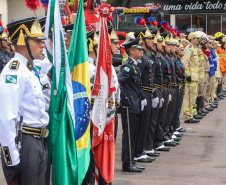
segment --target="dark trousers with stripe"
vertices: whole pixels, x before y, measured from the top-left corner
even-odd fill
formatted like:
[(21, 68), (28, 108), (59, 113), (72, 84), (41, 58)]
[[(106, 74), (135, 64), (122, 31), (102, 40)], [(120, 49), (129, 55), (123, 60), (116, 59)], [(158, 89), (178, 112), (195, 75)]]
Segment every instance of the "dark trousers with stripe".
[[(148, 131), (145, 143), (145, 150), (151, 150), (153, 149), (155, 133), (157, 125), (159, 112), (159, 103), (156, 108), (151, 108), (150, 120), (149, 125)], [(161, 93), (159, 89), (156, 89), (156, 93), (158, 98), (160, 99), (161, 97)], [(152, 106), (152, 101), (151, 104)]]
[[(47, 145), (45, 141), (41, 138), (38, 138), (31, 135), (25, 134), (23, 134), (22, 139), (22, 147), (20, 151), (21, 155), (20, 156), (20, 161), (22, 169), (22, 171), (21, 175), (19, 179), (20, 185), (45, 185), (45, 181), (47, 165)], [(10, 181), (12, 170), (12, 168), (6, 165), (3, 155), (2, 158), (2, 165), (4, 174), (8, 185), (10, 185)]]
[(174, 131), (178, 128), (180, 128), (180, 120), (179, 118), (183, 102), (184, 95), (185, 91), (184, 88), (185, 90), (185, 83), (183, 83), (181, 88), (178, 88), (177, 91), (177, 101), (176, 105), (177, 105), (175, 110), (174, 113), (173, 118), (171, 123), (172, 127), (172, 131), (173, 129)]
[(136, 157), (138, 157), (142, 155), (143, 151), (145, 148), (145, 142), (148, 132), (149, 124), (150, 124), (151, 106), (151, 102), (152, 94), (150, 92), (144, 91), (144, 94), (147, 101), (147, 105), (145, 106), (143, 111), (141, 111), (139, 119), (138, 131), (137, 135), (136, 146), (136, 154), (135, 152)]
[(171, 96), (171, 101), (169, 102), (167, 114), (165, 124), (166, 131), (164, 133), (164, 139), (166, 140), (171, 139), (171, 132), (170, 134), (171, 128), (171, 124), (173, 115), (176, 105), (177, 94), (176, 94), (177, 92), (175, 87), (169, 87), (169, 93)]
[(130, 157), (129, 144), (128, 127), (128, 118), (127, 116), (129, 116), (130, 135), (131, 143), (132, 161), (134, 161), (135, 151), (135, 147), (137, 136), (137, 130), (139, 122), (139, 114), (128, 113), (130, 114), (128, 115), (126, 115), (128, 114), (123, 112), (121, 113), (122, 127), (123, 131), (122, 138), (122, 155), (121, 157), (123, 165), (129, 165), (130, 163)]
[(162, 145), (162, 143), (164, 140), (164, 134), (167, 130), (167, 128), (165, 126), (166, 119), (168, 107), (169, 98), (169, 94), (168, 87), (163, 86), (161, 93), (162, 97), (164, 100), (164, 102), (162, 106), (159, 110), (158, 120), (156, 129), (155, 136), (154, 147), (156, 148)]

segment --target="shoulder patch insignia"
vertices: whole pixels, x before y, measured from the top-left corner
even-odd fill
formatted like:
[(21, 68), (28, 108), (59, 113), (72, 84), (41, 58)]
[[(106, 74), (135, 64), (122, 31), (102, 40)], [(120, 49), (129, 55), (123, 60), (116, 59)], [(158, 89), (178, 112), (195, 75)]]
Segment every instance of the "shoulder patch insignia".
[(9, 150), (9, 148), (5, 146), (1, 147), (3, 148), (4, 155), (7, 163), (7, 165), (12, 165), (12, 162)]
[(137, 63), (142, 63), (142, 59), (138, 59)]
[(190, 43), (189, 48), (192, 48), (192, 45)]
[(149, 60), (149, 61), (152, 65), (154, 62), (153, 60)]
[(129, 73), (130, 69), (129, 67), (125, 67), (124, 69), (127, 73), (128, 71)]
[(43, 90), (49, 89), (49, 84), (48, 83), (44, 85), (43, 86)]
[(185, 52), (191, 52), (191, 50), (189, 49)]
[(6, 75), (6, 82), (4, 83), (8, 83), (17, 84), (17, 75)]
[(16, 69), (16, 71), (19, 67), (20, 63), (18, 60), (15, 60), (11, 62), (9, 66), (10, 69)]
[(45, 55), (43, 53), (41, 59), (42, 61), (45, 57)]

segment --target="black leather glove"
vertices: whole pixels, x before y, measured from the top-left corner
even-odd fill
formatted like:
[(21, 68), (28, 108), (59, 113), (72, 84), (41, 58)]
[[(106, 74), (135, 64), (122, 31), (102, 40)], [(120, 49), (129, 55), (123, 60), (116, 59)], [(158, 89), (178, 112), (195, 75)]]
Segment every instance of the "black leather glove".
[(191, 76), (187, 76), (189, 77), (186, 77), (186, 81), (189, 82), (191, 82)]
[(13, 173), (14, 173), (12, 177), (12, 181), (14, 181), (19, 177), (20, 177), (22, 171), (21, 164), (20, 162), (18, 165), (17, 163), (17, 165), (12, 167), (13, 171)]
[(128, 98), (125, 98), (121, 100), (121, 106), (124, 107), (131, 107), (131, 104)]

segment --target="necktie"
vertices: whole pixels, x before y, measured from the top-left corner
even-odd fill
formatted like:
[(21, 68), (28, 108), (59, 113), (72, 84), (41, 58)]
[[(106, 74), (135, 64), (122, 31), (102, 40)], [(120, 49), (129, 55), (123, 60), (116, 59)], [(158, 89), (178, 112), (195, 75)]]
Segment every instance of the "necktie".
[(43, 90), (43, 86), (40, 80), (39, 74), (37, 70), (34, 68), (33, 69), (33, 70), (35, 74), (35, 75), (39, 80), (40, 84)]

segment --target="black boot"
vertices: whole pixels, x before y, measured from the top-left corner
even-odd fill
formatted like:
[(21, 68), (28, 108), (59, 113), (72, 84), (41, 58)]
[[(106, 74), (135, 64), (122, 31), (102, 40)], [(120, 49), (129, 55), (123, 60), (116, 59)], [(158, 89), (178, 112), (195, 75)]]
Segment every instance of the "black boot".
[(199, 99), (197, 107), (199, 106), (200, 107), (200, 111), (199, 109), (200, 113), (198, 113), (199, 115), (204, 116), (209, 112), (205, 112), (201, 111), (204, 109), (204, 100), (202, 96), (200, 96)]

